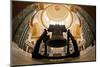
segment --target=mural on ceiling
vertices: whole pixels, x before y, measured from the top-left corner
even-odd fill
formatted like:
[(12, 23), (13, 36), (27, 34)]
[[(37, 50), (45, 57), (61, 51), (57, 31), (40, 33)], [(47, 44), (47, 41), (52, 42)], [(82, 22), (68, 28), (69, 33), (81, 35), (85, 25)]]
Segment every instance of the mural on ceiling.
[(13, 1), (12, 2), (12, 33), (11, 52), (11, 62), (12, 66), (21, 65), (27, 65), (42, 64), (61, 63), (74, 62), (91, 61), (95, 61), (96, 59), (96, 6), (77, 5), (71, 4), (49, 3), (31, 2)]

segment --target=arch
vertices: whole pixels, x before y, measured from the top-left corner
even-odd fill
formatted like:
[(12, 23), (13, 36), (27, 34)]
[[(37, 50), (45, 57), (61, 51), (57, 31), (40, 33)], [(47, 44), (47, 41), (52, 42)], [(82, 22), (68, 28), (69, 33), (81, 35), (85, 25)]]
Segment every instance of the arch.
[[(28, 25), (28, 21), (31, 17), (33, 21), (34, 17), (38, 11), (36, 9), (34, 5), (33, 4), (31, 5), (26, 8), (17, 16), (16, 16), (12, 22), (13, 22), (12, 27), (13, 25), (12, 29), (13, 28), (12, 32), (13, 36), (13, 40), (17, 43), (19, 47), (25, 50), (26, 48), (25, 40), (27, 39), (29, 29)], [(92, 40), (93, 41), (95, 38), (95, 29), (91, 29), (96, 27), (92, 24), (91, 25), (91, 21), (93, 24), (94, 22), (88, 14), (88, 13), (85, 12), (81, 7), (77, 6), (75, 6), (73, 5), (76, 10), (77, 8), (77, 12), (80, 14), (77, 15), (80, 21), (80, 17), (83, 17), (84, 21), (83, 26), (83, 30), (82, 28), (83, 32), (84, 33), (85, 33), (83, 37), (86, 38), (87, 43), (86, 47), (89, 47)], [(20, 17), (22, 14), (22, 18)], [(33, 8), (34, 6), (34, 10)]]

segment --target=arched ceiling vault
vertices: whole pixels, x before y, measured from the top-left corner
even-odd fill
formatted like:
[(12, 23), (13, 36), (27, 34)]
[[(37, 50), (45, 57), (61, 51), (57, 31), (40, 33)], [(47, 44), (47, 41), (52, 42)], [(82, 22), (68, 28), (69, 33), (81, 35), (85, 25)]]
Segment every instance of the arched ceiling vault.
[[(84, 21), (83, 25), (84, 29), (85, 29), (83, 32), (84, 34), (85, 32), (84, 37), (87, 37), (89, 35), (93, 36), (91, 38), (89, 42), (92, 41), (91, 39), (93, 39), (96, 37), (93, 37), (94, 32), (95, 34), (95, 29), (92, 29), (96, 27), (92, 24), (91, 23), (91, 22), (95, 23), (94, 22), (88, 14), (89, 13), (86, 13), (83, 9), (78, 6), (72, 5), (60, 5), (62, 6), (58, 5), (55, 5), (53, 6), (49, 4), (48, 6), (50, 7), (46, 8), (48, 7), (46, 5), (45, 7), (46, 9), (42, 10), (41, 8), (41, 10), (37, 10), (35, 5), (33, 4), (31, 5), (26, 8), (15, 17), (13, 21), (13, 31), (12, 31), (14, 35), (13, 38), (14, 36), (14, 40), (21, 48), (25, 48), (25, 39), (27, 39), (29, 29), (28, 24), (28, 20), (29, 22), (30, 18), (32, 18), (31, 20), (33, 24), (35, 23), (42, 22), (39, 24), (43, 24), (44, 28), (43, 26), (43, 30), (45, 27), (48, 28), (49, 24), (62, 24), (60, 25), (65, 24), (66, 26), (66, 28), (72, 29), (71, 25), (72, 27), (72, 25), (75, 26), (72, 24), (75, 24), (81, 26), (80, 23), (81, 25), (81, 23), (80, 19), (83, 19)], [(40, 20), (35, 19), (33, 18), (37, 18)], [(54, 10), (54, 15), (52, 11)], [(81, 16), (83, 18), (80, 18)], [(53, 10), (50, 9), (52, 8)], [(48, 17), (45, 16), (47, 15)], [(88, 19), (85, 18), (87, 17)], [(87, 29), (84, 28), (89, 28)], [(39, 15), (40, 13), (40, 17)], [(52, 22), (51, 20), (52, 18)], [(50, 23), (47, 23), (48, 22)], [(87, 32), (89, 33), (86, 33)]]

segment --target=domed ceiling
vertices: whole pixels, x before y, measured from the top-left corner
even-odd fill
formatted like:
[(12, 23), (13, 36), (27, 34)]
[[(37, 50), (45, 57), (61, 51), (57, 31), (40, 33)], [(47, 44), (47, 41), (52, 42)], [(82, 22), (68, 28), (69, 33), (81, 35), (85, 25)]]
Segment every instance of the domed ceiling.
[[(20, 50), (24, 50), (27, 53), (31, 53), (31, 52), (36, 44), (38, 39), (41, 39), (41, 34), (43, 34), (45, 28), (47, 31), (47, 35), (51, 35), (51, 32), (48, 31), (49, 26), (52, 25), (58, 25), (63, 26), (64, 24), (66, 28), (65, 29), (70, 31), (73, 37), (77, 43), (78, 47), (77, 49), (80, 51), (80, 58), (79, 56), (78, 61), (82, 61), (82, 59), (80, 59), (84, 56), (82, 55), (86, 56), (85, 61), (89, 61), (91, 57), (96, 58), (94, 57), (95, 53), (96, 52), (92, 52), (91, 51), (91, 50), (88, 51), (87, 49), (92, 49), (91, 45), (93, 45), (93, 43), (95, 47), (95, 36), (96, 35), (95, 30), (95, 23), (94, 19), (92, 19), (90, 15), (84, 9), (77, 5), (62, 4), (58, 4), (42, 3), (32, 3), (29, 5), (24, 9), (16, 16), (14, 17), (12, 23), (13, 21), (12, 28), (12, 33), (13, 37), (12, 42), (16, 43), (19, 46), (17, 47), (22, 49)], [(52, 56), (53, 53), (58, 53), (60, 52), (62, 54), (67, 52), (66, 48), (67, 48), (65, 45), (64, 47), (58, 48), (47, 47), (49, 53)], [(39, 51), (42, 53), (42, 48), (44, 48), (44, 43), (42, 39), (42, 45)], [(63, 37), (67, 39), (67, 31), (65, 32), (63, 32)], [(72, 48), (70, 47), (73, 45), (72, 42), (71, 42), (69, 38), (70, 45), (71, 44), (69, 47), (70, 52)], [(75, 61), (78, 58), (72, 58), (71, 62)], [(47, 63), (46, 62), (50, 60), (48, 60), (45, 62), (42, 60), (43, 63)], [(86, 6), (88, 10), (89, 10), (87, 6)], [(93, 55), (92, 57), (91, 55), (92, 53)], [(89, 54), (89, 55), (88, 57), (87, 54)], [(59, 32), (59, 31), (60, 30), (56, 31)], [(83, 52), (86, 51), (86, 53)], [(89, 52), (91, 53), (90, 55), (89, 53)], [(93, 49), (95, 50), (94, 47)], [(21, 5), (23, 5), (22, 3)], [(29, 50), (28, 48), (29, 46)], [(18, 55), (20, 55), (19, 53)], [(32, 61), (34, 61), (33, 59)], [(15, 57), (16, 59), (16, 56)], [(36, 62), (37, 64), (37, 61)]]
[(50, 5), (44, 9), (41, 16), (41, 20), (42, 22), (45, 26), (46, 27), (48, 28), (51, 23), (51, 25), (54, 24), (66, 25), (66, 28), (70, 26), (73, 20), (73, 16), (71, 12), (68, 7), (67, 7), (64, 5)]

